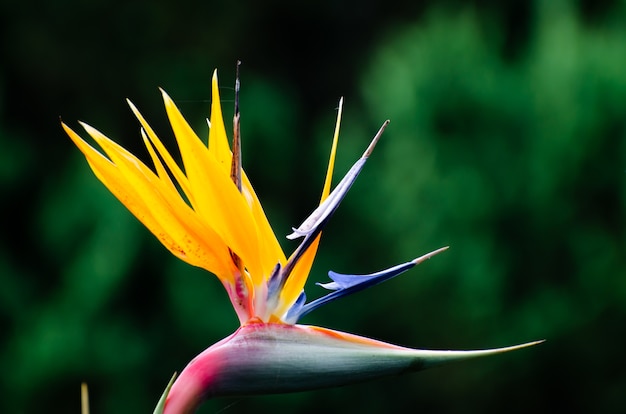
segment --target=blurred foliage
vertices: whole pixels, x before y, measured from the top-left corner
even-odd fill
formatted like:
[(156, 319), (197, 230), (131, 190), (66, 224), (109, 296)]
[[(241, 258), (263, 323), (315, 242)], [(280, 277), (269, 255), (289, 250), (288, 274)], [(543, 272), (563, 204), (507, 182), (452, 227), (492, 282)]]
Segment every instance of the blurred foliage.
[(540, 347), (494, 358), (356, 386), (289, 395), (209, 401), (200, 412), (376, 412), (415, 410), (422, 412), (622, 412), (625, 392), (626, 254), (626, 1), (496, 1), (332, 2), (291, 4), (244, 2), (60, 2), (35, 4), (0, 2), (0, 178), (2, 230), (0, 241), (0, 348), (2, 412), (78, 412), (80, 381), (89, 382), (92, 413), (150, 413), (172, 374), (203, 349), (235, 330), (237, 320), (217, 279), (174, 259), (98, 182), (57, 124), (59, 114), (71, 125), (82, 118), (143, 157), (137, 124), (122, 100), (130, 96), (163, 137), (169, 134), (156, 86), (165, 87), (200, 134), (206, 134), (211, 70), (218, 66), (225, 106), (231, 102), (235, 59), (243, 59), (242, 122), (244, 162), (279, 237), (304, 218), (319, 198), (338, 97), (346, 95), (337, 177), (357, 158), (384, 118), (393, 121), (366, 168), (328, 228), (307, 289), (311, 298), (322, 292), (313, 282), (326, 280), (326, 271), (371, 272), (448, 244), (452, 249), (396, 280), (318, 310), (303, 321), (420, 348), (492, 348), (546, 337)]

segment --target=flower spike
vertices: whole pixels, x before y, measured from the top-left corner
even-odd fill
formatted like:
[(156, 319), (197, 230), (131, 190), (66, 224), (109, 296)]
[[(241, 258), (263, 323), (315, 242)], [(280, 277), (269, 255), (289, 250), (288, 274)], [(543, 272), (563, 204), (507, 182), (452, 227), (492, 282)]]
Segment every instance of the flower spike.
[(319, 205), (287, 238), (304, 238), (288, 259), (281, 248), (248, 177), (242, 167), (239, 96), (239, 66), (238, 62), (235, 90), (235, 108), (232, 152), (225, 129), (219, 96), (217, 70), (213, 74), (208, 146), (194, 132), (169, 96), (161, 90), (166, 111), (182, 160), (182, 167), (177, 163), (136, 107), (128, 101), (131, 110), (139, 120), (141, 136), (152, 162), (153, 169), (90, 125), (80, 123), (102, 151), (97, 150), (66, 125), (62, 124), (64, 130), (83, 154), (97, 178), (178, 258), (215, 274), (223, 284), (241, 324), (235, 333), (210, 347), (194, 358), (168, 386), (154, 412), (161, 414), (193, 413), (204, 399), (222, 396), (300, 391), (349, 384), (389, 375), (420, 370), (445, 363), (515, 350), (540, 343), (532, 342), (511, 347), (477, 351), (433, 351), (406, 348), (354, 335), (322, 328), (295, 324), (303, 316), (329, 302), (386, 281), (447, 249), (443, 247), (413, 260), (381, 271), (365, 275), (342, 274), (329, 271), (330, 282), (319, 285), (331, 292), (308, 303), (303, 289), (319, 244), (322, 231), (358, 176), (390, 121), (385, 121), (365, 151), (331, 192), (331, 184), (344, 98), (340, 101), (329, 162)]

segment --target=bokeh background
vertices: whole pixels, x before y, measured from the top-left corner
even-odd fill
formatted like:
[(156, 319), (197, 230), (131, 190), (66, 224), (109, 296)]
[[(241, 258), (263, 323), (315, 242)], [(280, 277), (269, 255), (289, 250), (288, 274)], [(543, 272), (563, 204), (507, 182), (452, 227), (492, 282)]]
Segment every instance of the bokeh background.
[(395, 280), (318, 310), (302, 321), (419, 348), (466, 349), (503, 346), (544, 338), (543, 345), (515, 353), (349, 387), (286, 395), (207, 401), (200, 413), (287, 412), (291, 413), (390, 412), (452, 413), (567, 412), (622, 413), (626, 408), (626, 6), (625, 0), (533, 1), (450, 0), (334, 2), (100, 1), (0, 1), (0, 346), (0, 410), (7, 413), (80, 412), (80, 382), (89, 383), (92, 414), (151, 412), (173, 371), (180, 371), (195, 354), (235, 330), (238, 322), (221, 286), (213, 276), (176, 260), (97, 181), (59, 126), (59, 117), (74, 127), (84, 119), (144, 158), (138, 126), (123, 99), (129, 96), (166, 141), (173, 142), (157, 87), (166, 88), (199, 134), (206, 136), (211, 72), (218, 67), (227, 120), (231, 118), (235, 60), (243, 60), (241, 101), (244, 165), (287, 252), (295, 246), (282, 238), (312, 210), (321, 190), (339, 96), (346, 98), (336, 177), (344, 173), (386, 118), (392, 121), (372, 158), (325, 233), (308, 288), (309, 298), (323, 293), (313, 282), (327, 280), (326, 271), (369, 273), (449, 244), (452, 249)]

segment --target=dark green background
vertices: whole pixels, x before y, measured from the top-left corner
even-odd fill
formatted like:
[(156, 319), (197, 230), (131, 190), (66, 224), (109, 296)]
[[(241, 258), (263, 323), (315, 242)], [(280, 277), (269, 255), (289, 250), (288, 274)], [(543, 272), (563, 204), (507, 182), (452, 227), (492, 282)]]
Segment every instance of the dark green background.
[(201, 350), (235, 330), (238, 324), (223, 289), (213, 276), (175, 260), (95, 179), (83, 158), (59, 127), (59, 115), (74, 128), (83, 119), (145, 158), (138, 127), (123, 98), (130, 97), (166, 141), (172, 142), (157, 87), (166, 89), (198, 132), (205, 136), (212, 69), (218, 68), (227, 117), (231, 117), (235, 60), (243, 60), (241, 101), (244, 165), (287, 252), (295, 246), (282, 238), (309, 213), (319, 198), (339, 96), (346, 98), (336, 177), (346, 172), (385, 118), (392, 121), (377, 150), (326, 231), (307, 291), (310, 298), (323, 292), (312, 283), (326, 280), (326, 271), (373, 272), (449, 244), (452, 249), (395, 280), (318, 310), (302, 321), (419, 348), (466, 349), (502, 346), (545, 338), (546, 344), (511, 354), (350, 387), (288, 395), (209, 401), (201, 413), (278, 412), (301, 413), (382, 412), (456, 413), (461, 412), (623, 412), (626, 402), (626, 220), (626, 1), (390, 1), (332, 2), (90, 1), (20, 2), (3, 0), (0, 7), (0, 220), (0, 410), (11, 413), (78, 413), (80, 381), (89, 383), (92, 413), (150, 413), (169, 378)]

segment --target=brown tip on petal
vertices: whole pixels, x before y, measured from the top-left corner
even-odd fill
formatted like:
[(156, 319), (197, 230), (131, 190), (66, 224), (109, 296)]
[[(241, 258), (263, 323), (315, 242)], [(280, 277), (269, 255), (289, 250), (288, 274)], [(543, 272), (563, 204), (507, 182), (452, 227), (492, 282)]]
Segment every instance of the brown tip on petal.
[(385, 129), (390, 122), (390, 120), (386, 120), (382, 125), (366, 150), (363, 155), (362, 158), (368, 158), (371, 154), (382, 135)]
[(450, 246), (445, 246), (422, 256), (413, 260), (413, 263), (417, 265), (418, 264), (448, 249), (449, 247)]

